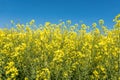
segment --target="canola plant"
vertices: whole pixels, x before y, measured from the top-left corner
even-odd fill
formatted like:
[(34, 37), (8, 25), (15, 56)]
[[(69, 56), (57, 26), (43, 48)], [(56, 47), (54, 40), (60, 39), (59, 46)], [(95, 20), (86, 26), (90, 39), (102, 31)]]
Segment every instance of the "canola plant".
[[(120, 19), (120, 14), (116, 16), (114, 20), (115, 24), (113, 28), (112, 29), (108, 29), (104, 24), (104, 20), (99, 20), (99, 24), (93, 23), (90, 27), (85, 24), (79, 24), (71, 25), (71, 21), (69, 20), (66, 22), (61, 22), (58, 24), (51, 24), (50, 22), (46, 22), (45, 25), (43, 25), (36, 27), (35, 22), (33, 19), (29, 24), (23, 25), (25, 24), (16, 24), (12, 21), (10, 22), (16, 26), (16, 28), (6, 29), (8, 28), (2, 29), (0, 29), (0, 80), (120, 80), (120, 22), (119, 17)], [(100, 28), (96, 27), (100, 25)]]

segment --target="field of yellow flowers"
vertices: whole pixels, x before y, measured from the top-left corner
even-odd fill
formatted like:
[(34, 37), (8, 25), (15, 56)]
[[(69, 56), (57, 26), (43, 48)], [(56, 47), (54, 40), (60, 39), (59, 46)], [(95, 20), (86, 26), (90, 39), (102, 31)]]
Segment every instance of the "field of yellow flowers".
[[(104, 26), (104, 22), (103, 20), (99, 20), (99, 24), (93, 23), (91, 27), (90, 27), (85, 24), (78, 25), (80, 24), (71, 25), (71, 21), (69, 20), (65, 23), (66, 22), (62, 22), (58, 24), (51, 24), (50, 22), (46, 22), (45, 25), (42, 25), (38, 27), (36, 27), (34, 23), (35, 22), (33, 19), (30, 23), (25, 25), (21, 24), (16, 24), (16, 28), (7, 29), (0, 29), (0, 80), (120, 80), (120, 22), (119, 17), (120, 19), (120, 14), (115, 17), (114, 21), (115, 23), (114, 28), (108, 30), (106, 26)], [(79, 25), (82, 28), (78, 29)], [(13, 20), (11, 24), (14, 24)], [(98, 26), (102, 27), (100, 28), (96, 27)]]

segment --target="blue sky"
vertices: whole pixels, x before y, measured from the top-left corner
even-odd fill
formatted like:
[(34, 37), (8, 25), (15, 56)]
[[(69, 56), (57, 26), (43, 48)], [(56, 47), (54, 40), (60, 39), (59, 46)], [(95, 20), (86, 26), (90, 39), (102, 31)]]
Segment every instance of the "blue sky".
[(111, 27), (113, 26), (113, 22), (112, 21), (115, 16), (120, 13), (120, 0), (0, 0), (0, 27), (5, 27), (6, 25), (10, 25), (10, 20), (14, 20), (16, 22), (24, 23), (24, 25), (27, 21), (28, 23), (31, 19), (35, 19), (37, 25), (38, 24), (44, 24), (44, 22), (49, 21), (52, 23), (58, 23), (61, 18), (64, 21), (68, 20), (72, 20), (73, 23), (79, 23), (81, 19), (82, 21), (90, 26), (93, 22), (98, 22), (99, 19), (104, 19), (105, 21), (105, 25), (109, 27)]

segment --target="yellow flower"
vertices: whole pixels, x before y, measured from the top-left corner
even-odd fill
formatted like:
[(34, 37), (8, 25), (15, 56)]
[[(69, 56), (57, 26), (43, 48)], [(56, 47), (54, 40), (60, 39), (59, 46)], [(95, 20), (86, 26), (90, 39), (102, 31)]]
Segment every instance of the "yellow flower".
[(31, 20), (29, 24), (32, 25), (35, 23), (35, 20)]
[(99, 20), (99, 25), (103, 26), (102, 25), (104, 24), (104, 20), (102, 19)]
[(21, 46), (24, 48), (26, 48), (26, 43), (22, 43)]
[(41, 70), (37, 71), (36, 80), (40, 80), (42, 79), (45, 80), (43, 79), (49, 80), (50, 78), (50, 72), (48, 68), (44, 68)]
[(105, 45), (105, 41), (100, 41), (102, 42), (98, 43), (100, 46), (104, 46)]
[(84, 24), (82, 24), (81, 27), (83, 29), (87, 29), (87, 26)]
[(120, 14), (118, 14), (113, 21), (118, 21), (120, 17)]
[(103, 73), (105, 73), (105, 69), (102, 65), (100, 68)]
[[(18, 24), (20, 23), (15, 24), (17, 28), (6, 29), (0, 29), (0, 79), (2, 80), (6, 79), (7, 80), (15, 80), (19, 78), (21, 80), (21, 79), (25, 80), (32, 79), (40, 80), (61, 79), (68, 79), (72, 78), (80, 80), (85, 79), (97, 80), (100, 79), (106, 80), (110, 76), (112, 76), (111, 79), (115, 80), (117, 76), (118, 79), (118, 68), (119, 70), (118, 60), (120, 52), (119, 42), (120, 38), (119, 36), (120, 32), (119, 27), (120, 29), (120, 13), (119, 15), (115, 17), (115, 28), (109, 30), (105, 25), (104, 27), (104, 22), (103, 20), (99, 20), (99, 26), (101, 26), (101, 29), (97, 28), (97, 24), (95, 23), (92, 24), (92, 29), (88, 30), (87, 31), (88, 27), (86, 24), (78, 25), (80, 24), (71, 25), (71, 21), (69, 19), (66, 23), (62, 22), (58, 24), (51, 24), (50, 22), (46, 22), (45, 25), (41, 25), (42, 29), (38, 28), (35, 27), (35, 21), (33, 20), (25, 25), (23, 24)], [(77, 29), (77, 27), (80, 27), (81, 25), (81, 30)], [(88, 70), (92, 70), (92, 74), (90, 71), (90, 74)]]
[(21, 25), (19, 23), (15, 26), (19, 29), (21, 28)]
[(8, 77), (7, 80), (12, 80), (12, 78)]
[(115, 52), (112, 52), (113, 56), (117, 57), (117, 52), (113, 51)]
[(95, 76), (96, 77), (100, 76), (99, 75), (98, 71), (94, 70), (93, 73)]
[(30, 32), (30, 30), (31, 30), (29, 26), (26, 26), (26, 31)]
[(64, 52), (61, 50), (57, 50), (56, 52), (55, 50), (53, 61), (60, 62), (64, 61), (63, 60), (62, 58), (64, 57)]
[(45, 25), (46, 26), (48, 27), (50, 24), (50, 22), (46, 22)]
[(26, 76), (24, 79), (25, 80), (29, 80)]
[(14, 62), (12, 61), (8, 63), (8, 66), (12, 67), (14, 64)]
[(58, 50), (56, 51), (55, 52), (55, 56), (63, 57), (64, 56), (64, 52), (62, 50)]
[(8, 65), (4, 67), (7, 77), (9, 75), (11, 79), (13, 79), (18, 75), (18, 71), (16, 67), (13, 65), (15, 65), (13, 61), (10, 62), (6, 64)]
[(96, 28), (94, 32), (96, 33), (94, 34), (100, 34), (100, 32), (98, 28)]
[(68, 72), (64, 71), (66, 72), (63, 72), (63, 77), (66, 78), (68, 77)]
[(77, 52), (77, 54), (82, 58), (86, 56), (80, 52)]
[(71, 24), (71, 20), (67, 20), (67, 24), (70, 25)]
[(94, 28), (96, 28), (97, 24), (95, 23), (93, 23), (92, 26)]

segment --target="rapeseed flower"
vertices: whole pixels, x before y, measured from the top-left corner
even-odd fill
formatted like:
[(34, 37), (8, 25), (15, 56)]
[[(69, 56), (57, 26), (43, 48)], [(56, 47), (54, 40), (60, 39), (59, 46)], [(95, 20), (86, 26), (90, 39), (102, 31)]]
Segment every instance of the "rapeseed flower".
[[(119, 79), (119, 68), (120, 62), (119, 64), (120, 52), (120, 30), (119, 32), (120, 21), (119, 19), (120, 15), (118, 15), (115, 19), (115, 25), (116, 27), (110, 30), (105, 26), (104, 27), (104, 22), (101, 18), (99, 21), (100, 30), (95, 22), (92, 25), (93, 28), (88, 29), (87, 31), (88, 27), (86, 24), (78, 24), (72, 25), (70, 20), (69, 19), (66, 23), (62, 22), (58, 24), (53, 24), (49, 22), (46, 22), (45, 25), (40, 25), (41, 29), (36, 27), (35, 22), (33, 19), (30, 23), (26, 23), (26, 25), (22, 24), (14, 24), (18, 28), (6, 29), (0, 29), (0, 79), (3, 80), (30, 80), (28, 79), (35, 80), (59, 80), (57, 79), (64, 80), (73, 80), (71, 79), (80, 80), (85, 80), (83, 79), (90, 80), (104, 80), (108, 79), (115, 80)], [(82, 27), (79, 29), (80, 25)]]

